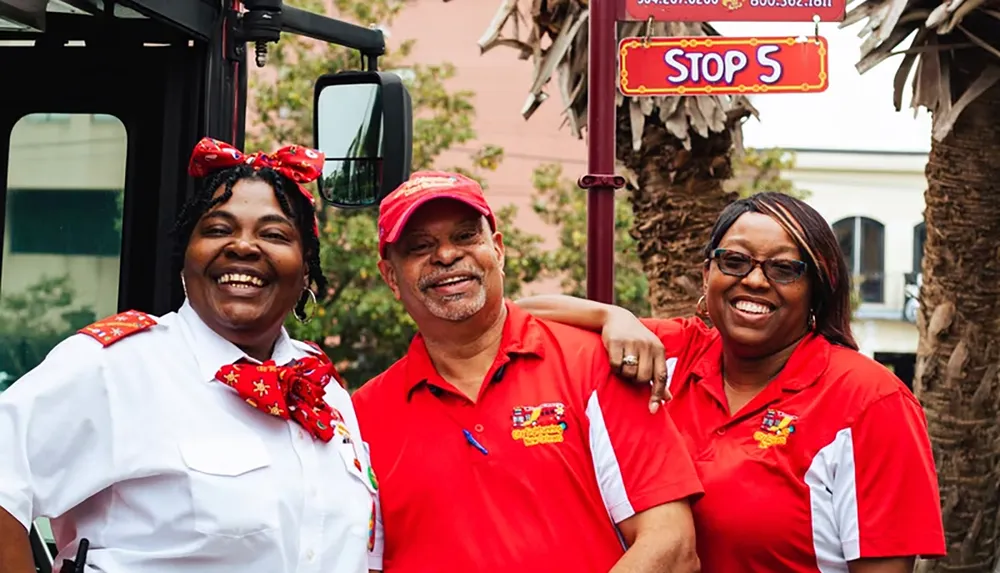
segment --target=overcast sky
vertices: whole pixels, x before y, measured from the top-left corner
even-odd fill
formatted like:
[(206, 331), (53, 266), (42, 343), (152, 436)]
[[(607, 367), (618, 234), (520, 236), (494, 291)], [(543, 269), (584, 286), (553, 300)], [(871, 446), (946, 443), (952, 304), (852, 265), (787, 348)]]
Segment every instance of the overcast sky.
[[(828, 39), (830, 47), (830, 86), (825, 92), (814, 94), (765, 95), (754, 97), (754, 103), (765, 122), (748, 121), (743, 129), (747, 146), (762, 148), (776, 146), (799, 149), (844, 149), (925, 152), (929, 150), (931, 129), (929, 114), (922, 110), (915, 119), (909, 104), (909, 85), (908, 81), (901, 112), (895, 112), (892, 103), (892, 81), (901, 58), (897, 56), (883, 62), (862, 76), (853, 68), (859, 58), (861, 41), (857, 34), (863, 24), (857, 24), (847, 29), (838, 29), (837, 24), (820, 24), (820, 34)], [(813, 33), (813, 23), (715, 23), (716, 28), (723, 34), (733, 36), (787, 36)]]

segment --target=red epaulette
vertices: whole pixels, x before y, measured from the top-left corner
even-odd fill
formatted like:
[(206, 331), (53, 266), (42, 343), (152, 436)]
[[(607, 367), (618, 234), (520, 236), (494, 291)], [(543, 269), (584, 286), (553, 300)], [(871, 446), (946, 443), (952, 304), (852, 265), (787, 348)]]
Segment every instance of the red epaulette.
[(79, 330), (78, 333), (89, 336), (98, 341), (103, 347), (107, 347), (131, 335), (148, 329), (157, 324), (152, 317), (140, 311), (130, 310), (98, 321)]
[[(347, 389), (347, 385), (346, 382), (331, 361), (330, 368), (331, 376), (340, 384), (342, 388)], [(315, 350), (319, 355), (323, 357), (329, 362), (330, 360), (321, 347), (313, 341), (305, 340), (303, 342)]]

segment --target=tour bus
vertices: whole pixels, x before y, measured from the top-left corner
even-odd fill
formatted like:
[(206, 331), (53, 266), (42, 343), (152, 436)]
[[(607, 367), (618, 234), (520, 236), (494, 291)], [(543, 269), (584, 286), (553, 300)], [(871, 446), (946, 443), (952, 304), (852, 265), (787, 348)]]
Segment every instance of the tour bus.
[[(319, 192), (328, 203), (347, 208), (371, 207), (409, 175), (412, 121), (409, 95), (398, 76), (376, 70), (385, 48), (383, 33), (373, 26), (359, 26), (287, 6), (275, 0), (0, 0), (0, 76), (4, 90), (0, 110), (0, 224), (4, 244), (0, 256), (0, 392), (37, 364), (57, 342), (93, 320), (132, 308), (160, 316), (177, 308), (182, 300), (179, 272), (171, 257), (174, 248), (169, 233), (178, 210), (192, 189), (185, 167), (194, 144), (207, 135), (243, 148), (248, 66), (266, 66), (267, 51), (284, 31), (355, 49), (365, 69), (332, 72), (317, 79), (314, 94), (314, 145), (328, 157)], [(53, 568), (54, 542), (47, 524), (40, 519), (31, 535), (38, 572), (49, 573)]]

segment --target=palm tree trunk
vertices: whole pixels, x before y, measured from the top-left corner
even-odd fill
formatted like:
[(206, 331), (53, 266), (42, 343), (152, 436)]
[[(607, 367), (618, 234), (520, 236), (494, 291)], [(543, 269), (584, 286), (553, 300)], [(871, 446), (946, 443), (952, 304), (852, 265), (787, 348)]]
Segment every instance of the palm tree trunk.
[[(724, 191), (722, 183), (733, 175), (730, 157), (734, 136), (741, 134), (740, 120), (757, 112), (744, 96), (648, 97), (639, 99), (617, 96), (616, 157), (628, 171), (635, 219), (632, 232), (645, 274), (649, 277), (652, 314), (663, 317), (693, 314), (700, 293), (702, 249), (717, 213), (737, 195)], [(529, 102), (523, 113), (527, 119), (544, 99), (543, 88), (556, 75), (571, 132), (581, 138), (587, 119), (588, 48), (588, 0), (553, 0), (525, 2), (530, 17), (521, 16), (516, 0), (504, 0), (479, 45), (484, 52), (498, 45), (518, 46), (522, 58), (532, 58), (535, 70)], [(620, 22), (617, 28), (619, 37), (658, 36), (718, 36), (710, 24), (693, 22), (657, 22), (650, 28), (643, 22)], [(524, 38), (519, 32), (519, 24), (527, 19), (533, 24)], [(504, 37), (505, 26), (513, 20), (514, 38)], [(632, 138), (632, 125), (642, 126), (640, 137)]]
[[(936, 563), (921, 563), (920, 571), (992, 572), (1000, 542), (998, 487), (1000, 480), (1000, 378), (1000, 166), (996, 150), (1000, 145), (1000, 83), (967, 107), (948, 136), (941, 142), (933, 142), (926, 171), (929, 186), (925, 194), (927, 237), (923, 266), (923, 283), (918, 324), (920, 338), (914, 387), (925, 408), (941, 486), (943, 517), (949, 548), (948, 558)], [(957, 76), (953, 93), (962, 93), (973, 76)]]
[(628, 114), (619, 112), (618, 121), (618, 157), (626, 167), (637, 174), (637, 188), (631, 190), (635, 220), (632, 234), (638, 244), (638, 252), (650, 284), (650, 299), (653, 315), (659, 317), (691, 316), (694, 312), (696, 303), (702, 292), (702, 272), (703, 250), (718, 213), (737, 197), (737, 193), (725, 191), (723, 183), (732, 176), (731, 152), (733, 147), (731, 132), (712, 133), (706, 138), (691, 134), (691, 150), (685, 149), (681, 141), (669, 133), (656, 116), (647, 117), (640, 150), (633, 151)]

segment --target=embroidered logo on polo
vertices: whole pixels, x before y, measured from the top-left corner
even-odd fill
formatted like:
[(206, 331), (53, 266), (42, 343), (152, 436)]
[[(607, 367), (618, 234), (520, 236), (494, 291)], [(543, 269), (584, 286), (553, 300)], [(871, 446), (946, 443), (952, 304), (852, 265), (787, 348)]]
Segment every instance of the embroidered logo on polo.
[(564, 433), (568, 426), (565, 420), (565, 404), (558, 402), (552, 402), (533, 406), (520, 406), (513, 408), (512, 417), (512, 438), (523, 443), (527, 447), (543, 444), (560, 443), (564, 441)]
[(765, 413), (759, 429), (753, 433), (753, 438), (758, 444), (758, 448), (765, 449), (774, 446), (782, 446), (786, 444), (789, 436), (795, 433), (796, 429), (795, 423), (799, 417), (774, 409), (768, 409)]

